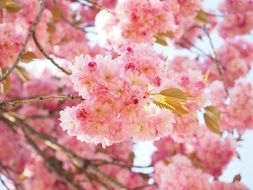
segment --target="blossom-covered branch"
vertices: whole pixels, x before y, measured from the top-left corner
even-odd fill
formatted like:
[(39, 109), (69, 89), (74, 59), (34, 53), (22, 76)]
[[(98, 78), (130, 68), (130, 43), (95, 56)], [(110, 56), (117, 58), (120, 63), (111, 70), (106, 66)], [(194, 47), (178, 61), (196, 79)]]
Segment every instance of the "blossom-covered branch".
[[(253, 0), (221, 0), (211, 12), (206, 5), (206, 1), (196, 0), (38, 0), (0, 0), (0, 132), (0, 183), (12, 190), (80, 190), (165, 190), (169, 189), (210, 190), (249, 190), (241, 181), (241, 176), (236, 174), (230, 182), (224, 182), (220, 179), (230, 162), (238, 156), (238, 145), (244, 134), (253, 127), (253, 85), (251, 80), (253, 53), (253, 41), (248, 38), (253, 28)], [(135, 166), (138, 150), (135, 145), (147, 140), (152, 141), (155, 148), (146, 166)], [(46, 57), (57, 69), (43, 62)]]

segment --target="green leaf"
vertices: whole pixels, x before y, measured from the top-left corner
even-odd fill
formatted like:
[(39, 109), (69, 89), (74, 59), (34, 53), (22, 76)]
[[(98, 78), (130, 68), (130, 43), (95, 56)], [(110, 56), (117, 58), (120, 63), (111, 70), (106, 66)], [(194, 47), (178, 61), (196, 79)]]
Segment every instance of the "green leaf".
[(18, 74), (21, 79), (21, 80), (25, 81), (29, 81), (30, 79), (29, 73), (22, 67), (18, 66), (16, 66), (15, 70), (17, 74)]
[(165, 102), (170, 106), (172, 111), (180, 115), (188, 114), (189, 112), (187, 108), (181, 103), (167, 98), (165, 98)]
[(21, 61), (22, 61), (27, 63), (31, 61), (35, 58), (36, 58), (36, 56), (33, 52), (29, 51), (25, 52), (21, 57)]
[(60, 8), (55, 6), (56, 7), (51, 8), (50, 10), (53, 16), (53, 18), (55, 21), (59, 21), (61, 17), (62, 11)]
[(204, 119), (207, 127), (209, 130), (217, 134), (221, 134), (222, 133), (220, 127), (219, 123), (220, 119), (221, 112), (219, 111), (217, 107), (213, 106), (208, 106), (206, 107), (205, 108)]
[(50, 23), (48, 23), (47, 26), (47, 33), (48, 31), (51, 35), (52, 34), (56, 32), (56, 27), (54, 23), (52, 22)]
[(187, 108), (184, 105), (190, 96), (186, 93), (179, 89), (175, 88), (172, 88), (161, 91), (158, 95), (155, 95), (153, 101), (159, 108), (164, 109), (162, 108), (168, 109), (177, 114), (180, 115), (188, 114), (189, 112)]
[(175, 38), (175, 34), (171, 31), (169, 31), (165, 33), (162, 33), (167, 37), (171, 39), (174, 39)]
[(159, 100), (155, 100), (154, 98), (153, 103), (156, 104), (159, 108), (163, 109), (167, 109), (171, 110), (172, 109), (171, 106), (169, 106), (166, 102)]
[(178, 100), (176, 101), (185, 102), (187, 100), (187, 96), (186, 95), (182, 90), (175, 88), (172, 88), (164, 90), (159, 93), (160, 94), (167, 97), (168, 98), (175, 99), (175, 101)]
[(196, 20), (201, 22), (205, 24), (209, 23), (208, 15), (205, 11), (201, 10), (199, 10), (195, 18)]
[(157, 34), (154, 36), (155, 40), (155, 42), (161, 45), (166, 46), (168, 45), (167, 41), (167, 37), (164, 35), (160, 33), (158, 34)]
[(2, 0), (4, 1), (0, 1), (0, 8), (4, 8), (8, 11), (6, 12), (12, 13), (16, 13), (21, 9), (21, 5), (18, 3), (12, 0)]
[(11, 81), (9, 77), (7, 77), (0, 85), (1, 90), (1, 94), (4, 96), (7, 94), (11, 87)]
[(207, 112), (212, 115), (213, 118), (217, 120), (220, 120), (220, 117), (221, 113), (219, 109), (217, 107), (213, 106), (206, 106), (205, 108), (206, 112)]

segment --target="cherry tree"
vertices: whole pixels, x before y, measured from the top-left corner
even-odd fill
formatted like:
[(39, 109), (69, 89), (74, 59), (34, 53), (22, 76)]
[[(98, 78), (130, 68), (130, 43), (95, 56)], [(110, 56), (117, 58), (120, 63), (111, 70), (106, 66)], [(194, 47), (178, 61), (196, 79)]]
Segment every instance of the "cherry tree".
[[(233, 158), (240, 156), (237, 150), (244, 133), (253, 127), (253, 85), (250, 76), (253, 57), (253, 43), (250, 37), (253, 26), (253, 0), (222, 0), (216, 9), (210, 10), (204, 6), (204, 1), (196, 0), (0, 0), (0, 130), (0, 176), (1, 188), (9, 190), (177, 190), (245, 190), (249, 189), (242, 183), (240, 173), (229, 182), (220, 181), (220, 177)], [(135, 152), (133, 148), (134, 144), (151, 140), (157, 149), (152, 156), (152, 164), (145, 166), (134, 165)], [(151, 172), (142, 172), (147, 168)]]

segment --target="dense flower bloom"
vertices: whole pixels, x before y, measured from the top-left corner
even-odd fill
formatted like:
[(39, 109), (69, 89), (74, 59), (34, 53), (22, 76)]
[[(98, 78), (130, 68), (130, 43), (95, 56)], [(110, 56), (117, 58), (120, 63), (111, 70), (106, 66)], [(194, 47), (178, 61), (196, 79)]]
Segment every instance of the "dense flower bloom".
[(215, 177), (219, 177), (224, 169), (235, 155), (235, 142), (232, 138), (228, 138), (220, 139), (220, 137), (216, 135), (211, 133), (205, 128), (201, 127), (196, 130), (192, 135), (191, 138), (186, 139), (180, 142), (174, 140), (170, 137), (163, 138), (155, 143), (158, 149), (153, 156), (153, 162), (156, 162), (160, 160), (164, 160), (166, 162), (172, 156), (176, 154), (181, 154), (189, 157), (195, 167), (200, 168), (205, 172), (210, 174)]
[(202, 168), (202, 170), (214, 176), (215, 177), (219, 177), (224, 169), (236, 154), (236, 146), (235, 141), (231, 138), (226, 138), (222, 139), (217, 135), (211, 133), (207, 130), (202, 129), (198, 131), (196, 135), (196, 139), (191, 143), (194, 149), (195, 154), (194, 155), (193, 161), (196, 166)]
[(234, 87), (228, 90), (228, 96), (226, 97), (223, 84), (219, 81), (214, 81), (211, 85), (210, 97), (212, 98), (211, 101), (214, 105), (218, 106), (222, 112), (221, 117), (221, 121), (220, 125), (224, 130), (231, 131), (236, 130), (241, 133), (245, 132), (245, 130), (253, 128), (252, 112), (251, 108), (253, 104), (252, 99), (253, 92), (253, 88), (252, 83), (248, 82), (245, 78), (239, 78), (235, 83)]
[[(253, 86), (250, 78), (253, 56), (253, 46), (247, 36), (230, 39), (235, 36), (249, 34), (253, 27), (253, 0), (223, 0), (219, 11), (205, 9), (201, 0), (67, 0), (45, 0), (45, 7), (42, 7), (43, 0), (0, 0), (0, 104), (0, 181), (7, 189), (42, 190), (70, 190), (74, 189), (97, 190), (117, 189), (172, 190), (248, 190), (240, 182), (240, 175), (235, 176), (233, 183), (225, 183), (218, 180), (231, 160), (237, 153), (236, 146), (245, 131), (253, 127)], [(135, 154), (134, 141), (151, 140), (157, 149), (152, 156), (152, 165), (143, 167), (135, 162)], [(210, 33), (215, 28), (225, 40), (218, 50), (214, 40), (211, 48), (213, 55), (207, 55), (206, 38), (218, 32)], [(21, 61), (15, 65), (6, 79), (2, 80), (3, 74), (10, 68), (17, 58)], [(219, 135), (210, 132), (213, 124), (223, 132)], [(47, 67), (51, 61), (56, 72), (52, 73), (50, 69), (43, 72), (42, 68)], [(99, 35), (103, 36), (107, 46), (99, 47), (100, 42)], [(203, 112), (213, 118), (203, 124)], [(234, 130), (239, 132), (238, 140), (234, 140)], [(196, 50), (202, 54), (186, 56)], [(164, 48), (152, 42), (170, 46)], [(36, 28), (30, 28), (36, 19)], [(23, 55), (17, 56), (23, 46)], [(61, 73), (59, 66), (68, 71)], [(179, 44), (184, 50), (175, 48)], [(217, 63), (222, 71), (217, 71)], [(217, 19), (218, 27), (214, 28)], [(41, 61), (47, 57), (47, 62)], [(158, 54), (154, 49), (162, 53)]]
[[(243, 132), (247, 129), (249, 129), (253, 127), (252, 109), (253, 103), (253, 88), (252, 84), (246, 81), (242, 78), (237, 81), (236, 82), (235, 86), (229, 92), (229, 103), (227, 107), (226, 105), (226, 111), (222, 118), (222, 125), (225, 129), (230, 131), (236, 128), (239, 132)], [(242, 93), (242, 92), (246, 92), (247, 93)], [(244, 110), (243, 112), (240, 110)]]
[(220, 5), (220, 9), (223, 14), (224, 12), (224, 20), (220, 23), (219, 30), (220, 33), (223, 38), (227, 38), (236, 36), (237, 35), (243, 35), (249, 33), (253, 28), (253, 4), (251, 0), (226, 0)]
[(175, 57), (172, 62), (168, 67), (167, 76), (169, 79), (169, 85), (179, 88), (183, 89), (188, 92), (195, 97), (203, 95), (203, 93), (205, 86), (205, 82), (204, 77), (200, 70), (200, 67), (198, 62), (187, 57), (181, 56), (177, 57)]
[(14, 170), (18, 173), (22, 172), (26, 164), (29, 159), (30, 153), (25, 144), (18, 134), (14, 133), (7, 125), (1, 121), (0, 124), (0, 128), (1, 132), (0, 137), (0, 146), (2, 147), (0, 150), (0, 155), (1, 165), (3, 168), (3, 165), (9, 167)]
[[(225, 44), (221, 47), (219, 48), (217, 52), (219, 63), (221, 65), (221, 69), (225, 80), (226, 85), (229, 87), (233, 86), (236, 79), (240, 77), (244, 76), (248, 73), (251, 68), (251, 61), (253, 60), (253, 56), (252, 52), (253, 50), (253, 44), (244, 40), (227, 40)], [(215, 62), (214, 61), (214, 60), (207, 59), (205, 63), (202, 64), (203, 68), (204, 68), (204, 72), (209, 72), (209, 80), (211, 81), (215, 80), (220, 79)]]
[(86, 100), (76, 107), (68, 108), (61, 112), (61, 127), (71, 135), (77, 136), (79, 140), (107, 145), (125, 140), (131, 137), (142, 140), (158, 138), (169, 133), (174, 119), (170, 111), (164, 110), (160, 110), (153, 106), (149, 94), (156, 91), (156, 87), (160, 87), (163, 82), (163, 62), (158, 55), (154, 53), (151, 47), (143, 44), (130, 47), (122, 48), (120, 56), (113, 59), (107, 56), (98, 55), (93, 59), (89, 55), (77, 57), (76, 62), (72, 67), (72, 72), (71, 79), (74, 85), (74, 89)]
[(191, 160), (184, 156), (178, 154), (167, 160), (167, 164), (163, 162), (159, 162), (155, 164), (155, 174), (154, 179), (158, 185), (157, 189), (162, 190), (172, 190), (177, 189), (188, 190), (192, 189), (197, 190), (245, 190), (249, 189), (242, 184), (238, 182), (232, 183), (226, 183), (218, 181), (210, 181), (210, 175), (204, 172), (200, 169), (193, 167)]
[(232, 183), (227, 183), (216, 181), (212, 183), (212, 190), (248, 190), (248, 188), (241, 183), (236, 182)]
[(195, 168), (192, 164), (190, 160), (183, 156), (179, 155), (175, 155), (171, 160), (168, 165), (162, 162), (158, 162), (155, 166), (155, 174), (154, 178), (159, 187), (158, 189), (161, 190), (169, 190), (180, 189), (185, 190), (189, 189), (202, 190), (209, 190), (211, 189), (208, 181), (209, 175), (204, 173), (199, 169)]
[(159, 33), (165, 33), (170, 32), (176, 36), (181, 36), (183, 28), (183, 23), (188, 19), (194, 18), (200, 9), (200, 2), (195, 0), (182, 1), (172, 0), (163, 1), (157, 0), (146, 0), (142, 1), (140, 0), (136, 1), (130, 0), (132, 1), (120, 0), (117, 5), (114, 12), (103, 11), (99, 12), (96, 18), (96, 25), (99, 31), (107, 41), (109, 44), (116, 45), (120, 45), (125, 43), (134, 42), (151, 42), (153, 37), (154, 36)]
[(22, 28), (20, 28), (10, 23), (0, 23), (0, 34), (1, 32), (0, 39), (0, 68), (12, 66), (10, 65), (14, 64), (14, 60), (15, 61), (22, 46), (24, 37), (22, 34)]

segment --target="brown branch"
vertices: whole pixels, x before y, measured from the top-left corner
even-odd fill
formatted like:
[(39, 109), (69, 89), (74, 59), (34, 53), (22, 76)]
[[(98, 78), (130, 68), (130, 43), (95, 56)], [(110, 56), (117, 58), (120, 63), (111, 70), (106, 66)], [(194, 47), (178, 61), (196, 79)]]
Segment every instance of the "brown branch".
[[(212, 58), (213, 57), (208, 54), (203, 50), (197, 46), (192, 42), (186, 38), (185, 37), (181, 37), (183, 38), (181, 39), (189, 45), (193, 47), (192, 48), (196, 49), (198, 51), (203, 54), (203, 55), (208, 57), (212, 59)], [(176, 43), (180, 45), (184, 48), (186, 47), (183, 47), (180, 43), (176, 42)], [(187, 47), (186, 49), (188, 49)]]
[(119, 189), (122, 190), (129, 190), (128, 187), (127, 187), (121, 183), (110, 176), (109, 176), (101, 171), (96, 167), (92, 165), (90, 165), (89, 168), (86, 169), (90, 169), (92, 173), (93, 173), (99, 177), (103, 179), (108, 180), (108, 182), (109, 182), (113, 185), (115, 185), (121, 188)]
[(59, 150), (63, 152), (73, 161), (75, 161), (75, 164), (79, 164), (79, 167), (83, 167), (84, 163), (85, 160), (81, 158), (71, 151), (58, 143), (56, 139), (52, 137), (45, 134), (39, 132), (32, 127), (26, 123), (20, 118), (16, 117), (18, 116), (13, 113), (0, 110), (0, 118), (9, 124), (8, 127), (12, 129), (13, 128), (15, 128), (12, 126), (20, 126), (21, 128), (26, 130), (30, 132), (31, 134), (44, 141), (45, 145), (55, 150)]
[(49, 170), (52, 170), (60, 179), (66, 183), (72, 188), (75, 190), (80, 190), (82, 189), (79, 184), (74, 183), (72, 178), (64, 171), (59, 170), (58, 166), (55, 165), (53, 161), (52, 163), (51, 160), (47, 157), (44, 154), (42, 150), (40, 150), (40, 149), (31, 137), (29, 137), (29, 136), (23, 128), (23, 130), (24, 134), (27, 141), (40, 156), (43, 159), (47, 166)]
[(150, 165), (144, 166), (140, 166), (130, 165), (123, 162), (114, 161), (110, 161), (97, 159), (93, 159), (91, 160), (90, 160), (92, 164), (92, 165), (96, 166), (109, 165), (113, 165), (118, 166), (124, 168), (130, 169), (133, 168), (137, 168), (141, 169), (145, 168), (149, 168), (154, 167)]
[(57, 63), (55, 62), (53, 58), (52, 58), (48, 55), (47, 54), (43, 48), (42, 47), (36, 36), (36, 32), (33, 32), (32, 36), (35, 44), (39, 50), (47, 59), (51, 61), (51, 63), (55, 66), (60, 70), (66, 74), (68, 75), (72, 74), (70, 72), (66, 70)]
[(95, 7), (96, 8), (101, 10), (105, 8), (103, 7), (96, 2), (97, 1), (91, 0), (78, 0), (78, 2), (79, 2), (83, 5), (89, 6), (90, 5)]
[(210, 35), (205, 26), (202, 28), (206, 35), (208, 39), (212, 50), (214, 55), (213, 59), (215, 64), (216, 64), (216, 68), (223, 82), (225, 91), (228, 96), (228, 90), (227, 88), (225, 79), (223, 73), (218, 56), (214, 47), (214, 45)]
[(13, 101), (1, 102), (0, 103), (0, 107), (12, 106), (14, 107), (20, 105), (26, 104), (35, 103), (48, 100), (53, 99), (55, 99), (61, 101), (68, 100), (72, 100), (76, 99), (85, 100), (82, 97), (78, 96), (74, 96), (70, 95), (66, 96), (49, 95), (47, 96), (41, 96), (33, 98), (22, 99)]
[(6, 71), (0, 79), (0, 82), (6, 79), (15, 68), (19, 62), (19, 61), (21, 57), (25, 51), (27, 45), (32, 35), (35, 31), (36, 27), (40, 20), (42, 14), (45, 7), (45, 0), (41, 0), (40, 7), (40, 8), (37, 15), (36, 16), (29, 31), (27, 36), (26, 37), (23, 45), (14, 63), (11, 68)]
[(57, 143), (55, 139), (44, 134), (40, 133), (27, 124), (21, 119), (9, 114), (8, 112), (4, 112), (0, 110), (0, 114), (1, 118), (2, 119), (6, 121), (11, 125), (19, 126), (24, 129), (29, 131), (30, 133), (43, 140), (45, 144), (46, 145), (55, 150), (60, 150), (70, 158), (70, 160), (79, 170), (84, 171), (84, 174), (86, 174), (85, 172), (89, 171), (99, 177), (106, 180), (112, 185), (119, 187), (120, 187), (121, 190), (128, 190), (128, 188), (124, 185), (116, 180), (110, 176), (99, 170), (96, 166), (92, 165), (91, 161), (87, 159), (85, 159), (77, 155), (70, 150), (63, 146)]
[(5, 187), (6, 190), (10, 190), (10, 189), (0, 175), (0, 180), (1, 184)]

